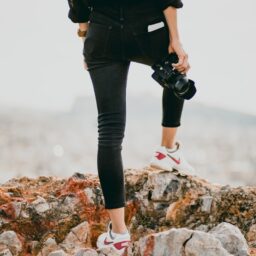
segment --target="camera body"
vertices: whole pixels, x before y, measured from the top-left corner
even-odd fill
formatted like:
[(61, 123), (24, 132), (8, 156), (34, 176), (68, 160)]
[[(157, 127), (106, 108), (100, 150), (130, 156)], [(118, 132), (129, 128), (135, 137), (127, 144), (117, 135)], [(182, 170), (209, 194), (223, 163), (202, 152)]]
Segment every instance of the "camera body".
[(176, 53), (170, 53), (159, 62), (155, 63), (151, 66), (154, 71), (153, 75), (152, 73), (152, 78), (158, 82), (162, 87), (165, 87), (170, 89), (174, 91), (175, 96), (181, 99), (185, 99), (189, 100), (190, 99), (195, 95), (196, 91), (196, 89), (194, 81), (187, 78), (186, 74), (181, 74), (180, 72), (173, 68), (172, 64), (178, 62), (178, 57)]

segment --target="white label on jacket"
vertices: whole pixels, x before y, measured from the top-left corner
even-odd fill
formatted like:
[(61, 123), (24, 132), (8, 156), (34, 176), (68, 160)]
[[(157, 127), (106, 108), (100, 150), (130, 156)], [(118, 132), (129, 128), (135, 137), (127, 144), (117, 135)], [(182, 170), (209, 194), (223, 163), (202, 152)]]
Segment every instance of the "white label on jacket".
[(164, 25), (165, 25), (163, 21), (160, 21), (160, 22), (153, 24), (148, 25), (147, 29), (149, 33), (150, 32), (153, 31), (162, 27), (164, 27)]

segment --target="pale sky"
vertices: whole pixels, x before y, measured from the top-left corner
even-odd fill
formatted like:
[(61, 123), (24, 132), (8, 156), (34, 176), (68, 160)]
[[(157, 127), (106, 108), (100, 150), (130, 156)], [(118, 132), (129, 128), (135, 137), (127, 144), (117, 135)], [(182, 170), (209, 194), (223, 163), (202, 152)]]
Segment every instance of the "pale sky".
[[(20, 1), (16, 0), (1, 2), (0, 17), (1, 44), (0, 51), (0, 105), (36, 108), (51, 110), (68, 110), (76, 96), (93, 95), (93, 91), (89, 73), (82, 68), (82, 42), (76, 35), (77, 24), (72, 23), (67, 17), (68, 7), (67, 1), (60, 0), (56, 1), (50, 0), (38, 1), (32, 0)], [(255, 71), (256, 20), (255, 16), (256, 0), (244, 0), (242, 6), (239, 0), (183, 0), (184, 7), (178, 10), (178, 18), (180, 33), (183, 45), (190, 58), (191, 69), (188, 74), (190, 78), (196, 81), (198, 92), (194, 101), (254, 114), (256, 115), (256, 109), (255, 96), (256, 92)], [(160, 97), (160, 88), (151, 77), (152, 71), (150, 67), (134, 63), (130, 67), (128, 82), (128, 93), (150, 93)]]

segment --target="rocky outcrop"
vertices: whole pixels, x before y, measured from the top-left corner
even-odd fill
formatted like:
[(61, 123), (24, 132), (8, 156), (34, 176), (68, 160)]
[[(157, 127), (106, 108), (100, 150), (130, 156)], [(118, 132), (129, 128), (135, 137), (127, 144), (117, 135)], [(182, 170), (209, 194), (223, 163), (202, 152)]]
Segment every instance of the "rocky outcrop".
[[(176, 172), (170, 172), (146, 167), (142, 169), (126, 169), (125, 174), (127, 203), (125, 220), (132, 236), (132, 241), (125, 255), (143, 256), (156, 255), (176, 256), (219, 255), (254, 255), (256, 244), (256, 187), (235, 187), (212, 184), (195, 176), (189, 176)], [(98, 178), (95, 174), (87, 174), (75, 173), (72, 177), (65, 179), (41, 176), (35, 179), (25, 177), (18, 179), (12, 179), (0, 186), (0, 255), (35, 255), (42, 256), (49, 255), (53, 256), (70, 255), (82, 256), (87, 255), (116, 255), (113, 251), (107, 249), (100, 251), (96, 249), (96, 241), (99, 234), (106, 231), (106, 225), (109, 220), (108, 212), (104, 207), (104, 200)]]
[(243, 256), (249, 255), (247, 242), (238, 228), (230, 223), (222, 222), (208, 232), (183, 228), (172, 228), (166, 231), (151, 234), (141, 238), (137, 242), (139, 250), (138, 255), (152, 255), (147, 253), (149, 252), (153, 255), (168, 255), (172, 256), (187, 255), (216, 255), (220, 256), (237, 255)]

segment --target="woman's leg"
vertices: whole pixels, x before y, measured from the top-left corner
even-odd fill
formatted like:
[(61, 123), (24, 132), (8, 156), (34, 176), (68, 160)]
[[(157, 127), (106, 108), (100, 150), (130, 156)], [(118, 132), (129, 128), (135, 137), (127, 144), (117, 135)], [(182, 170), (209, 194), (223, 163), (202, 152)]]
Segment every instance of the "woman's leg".
[(161, 146), (164, 146), (168, 148), (173, 148), (175, 143), (175, 139), (177, 132), (178, 128), (181, 124), (180, 123), (181, 118), (184, 104), (184, 99), (180, 99), (176, 97), (172, 91), (166, 88), (163, 89), (162, 100), (162, 137)]
[(124, 219), (124, 208), (126, 204), (123, 166), (121, 153), (122, 147), (122, 142), (124, 137), (126, 117), (126, 92), (127, 78), (130, 62), (128, 61), (112, 61), (110, 62), (102, 62), (95, 68), (90, 69), (89, 73), (93, 84), (98, 112), (98, 146), (97, 163), (98, 173), (105, 201), (105, 208), (108, 209), (112, 222), (113, 232), (120, 233), (126, 231), (126, 227)]
[(162, 135), (161, 146), (164, 146), (168, 148), (173, 148), (175, 144), (175, 137), (177, 132), (177, 128), (167, 127), (163, 127), (162, 125)]
[[(130, 60), (136, 62), (152, 66), (152, 65), (168, 55), (169, 37), (169, 31), (166, 23), (165, 28), (161, 28), (157, 31), (145, 33), (145, 30), (141, 31), (140, 25), (137, 27), (131, 24), (130, 27), (131, 31), (133, 31), (133, 39), (137, 43), (133, 46), (135, 51), (129, 51), (134, 53), (131, 55)], [(178, 127), (182, 124), (180, 124), (184, 102), (184, 100), (176, 97), (172, 90), (167, 88), (163, 88), (162, 97), (162, 138), (161, 145), (171, 149), (174, 145)], [(150, 21), (145, 20), (145, 23), (152, 24), (154, 20), (158, 19), (158, 21), (165, 20), (162, 13), (160, 14), (156, 13), (156, 17), (153, 16), (149, 18)]]

